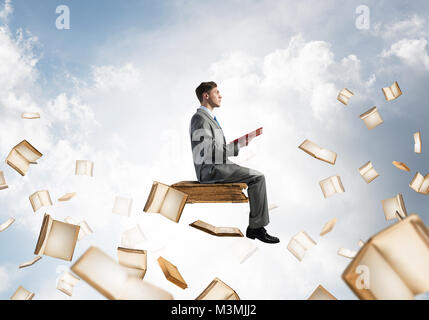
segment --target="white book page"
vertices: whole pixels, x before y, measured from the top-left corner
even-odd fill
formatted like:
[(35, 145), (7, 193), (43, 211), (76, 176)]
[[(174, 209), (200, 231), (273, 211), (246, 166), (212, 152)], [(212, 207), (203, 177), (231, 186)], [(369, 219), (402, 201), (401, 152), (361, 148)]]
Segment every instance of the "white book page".
[(309, 140), (306, 140), (301, 146), (302, 149), (313, 155), (317, 155), (320, 152), (321, 148), (316, 144)]
[(19, 168), (19, 169), (25, 173), (28, 170), (29, 166), (29, 162), (14, 149), (13, 149), (8, 159), (14, 166)]
[(34, 162), (40, 158), (40, 156), (36, 153), (34, 153), (31, 149), (26, 146), (27, 145), (23, 143), (16, 146), (15, 150), (19, 152), (22, 156), (30, 162)]
[(420, 188), (424, 180), (424, 178), (418, 171), (409, 185), (414, 191), (419, 192), (420, 192)]
[(183, 193), (176, 190), (172, 188), (170, 188), (167, 193), (164, 201), (160, 210), (160, 213), (169, 219), (176, 222), (178, 217), (181, 204), (183, 200)]
[(77, 240), (76, 233), (79, 227), (75, 225), (69, 224), (59, 221), (53, 220), (51, 228), (46, 241), (46, 245), (44, 249), (44, 254), (52, 257), (61, 259), (66, 260), (71, 260)]
[(305, 255), (306, 248), (301, 245), (298, 241), (293, 238), (292, 238), (289, 243), (287, 247), (287, 249), (301, 262)]
[(336, 153), (325, 149), (320, 149), (318, 153), (316, 153), (317, 157), (324, 160), (329, 162), (332, 163), (336, 160)]
[(159, 183), (157, 183), (157, 185), (155, 193), (151, 203), (147, 211), (148, 212), (161, 213), (161, 207), (168, 191), (169, 187), (163, 184)]

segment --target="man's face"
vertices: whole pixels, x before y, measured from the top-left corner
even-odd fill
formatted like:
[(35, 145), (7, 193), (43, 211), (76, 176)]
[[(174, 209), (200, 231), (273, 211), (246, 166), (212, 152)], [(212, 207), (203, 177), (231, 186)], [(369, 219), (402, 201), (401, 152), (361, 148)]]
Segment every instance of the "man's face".
[(215, 108), (218, 107), (220, 107), (222, 98), (219, 91), (217, 87), (214, 88), (209, 91), (208, 95), (208, 99), (207, 99), (211, 106)]

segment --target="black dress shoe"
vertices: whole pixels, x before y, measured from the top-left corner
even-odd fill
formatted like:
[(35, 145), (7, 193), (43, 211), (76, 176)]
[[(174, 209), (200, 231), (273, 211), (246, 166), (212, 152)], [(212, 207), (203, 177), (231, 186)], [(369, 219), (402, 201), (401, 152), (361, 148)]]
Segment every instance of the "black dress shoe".
[(247, 237), (251, 239), (255, 239), (255, 238), (263, 242), (268, 243), (278, 243), (281, 241), (276, 237), (272, 236), (268, 234), (264, 227), (260, 228), (254, 229), (247, 228), (246, 233), (246, 237)]

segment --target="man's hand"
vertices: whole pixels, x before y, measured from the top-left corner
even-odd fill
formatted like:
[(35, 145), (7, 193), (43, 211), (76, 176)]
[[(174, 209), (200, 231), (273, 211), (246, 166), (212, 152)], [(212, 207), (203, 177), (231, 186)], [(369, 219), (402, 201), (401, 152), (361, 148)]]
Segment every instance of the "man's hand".
[(238, 139), (238, 143), (240, 147), (241, 148), (247, 146), (254, 137), (256, 137), (256, 135), (254, 134), (249, 134), (247, 135), (242, 137)]

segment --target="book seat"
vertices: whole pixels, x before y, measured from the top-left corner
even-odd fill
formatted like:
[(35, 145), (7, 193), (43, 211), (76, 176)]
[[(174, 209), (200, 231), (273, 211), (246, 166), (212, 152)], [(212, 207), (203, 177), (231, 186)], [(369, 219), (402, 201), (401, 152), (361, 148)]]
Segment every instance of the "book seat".
[(248, 203), (248, 197), (244, 194), (242, 190), (247, 188), (247, 183), (206, 184), (195, 181), (182, 181), (171, 185), (171, 187), (187, 194), (188, 196), (186, 203)]

